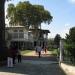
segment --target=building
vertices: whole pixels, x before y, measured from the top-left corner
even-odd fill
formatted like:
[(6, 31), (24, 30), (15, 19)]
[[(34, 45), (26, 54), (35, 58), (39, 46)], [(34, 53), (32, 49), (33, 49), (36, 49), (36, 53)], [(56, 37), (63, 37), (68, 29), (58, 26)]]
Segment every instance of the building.
[(8, 26), (10, 27), (6, 27), (6, 35), (5, 39), (6, 37), (7, 46), (12, 45), (16, 46), (18, 49), (34, 49), (35, 46), (39, 44), (43, 45), (41, 46), (47, 45), (47, 40), (49, 31), (48, 30), (36, 29), (28, 29), (28, 30), (23, 26)]

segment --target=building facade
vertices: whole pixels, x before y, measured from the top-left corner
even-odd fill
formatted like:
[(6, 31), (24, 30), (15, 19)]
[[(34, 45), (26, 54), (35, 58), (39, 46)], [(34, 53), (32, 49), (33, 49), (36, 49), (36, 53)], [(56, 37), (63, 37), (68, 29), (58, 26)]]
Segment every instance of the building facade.
[(23, 26), (9, 26), (11, 27), (6, 27), (6, 35), (5, 39), (6, 37), (7, 46), (11, 45), (15, 46), (19, 49), (34, 49), (36, 45), (41, 44), (42, 46), (47, 45), (47, 38), (49, 31), (48, 30), (44, 30), (38, 29), (37, 30), (33, 29), (28, 29), (28, 30)]

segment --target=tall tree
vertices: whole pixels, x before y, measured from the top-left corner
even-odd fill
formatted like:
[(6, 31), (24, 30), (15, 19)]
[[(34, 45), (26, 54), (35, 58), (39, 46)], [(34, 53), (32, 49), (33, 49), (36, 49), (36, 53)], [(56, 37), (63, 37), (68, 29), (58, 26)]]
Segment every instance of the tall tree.
[(59, 48), (59, 43), (61, 38), (59, 34), (56, 34), (55, 39), (54, 37), (54, 42), (57, 48)]
[(54, 48), (54, 40), (55, 39), (51, 38), (49, 39), (48, 40), (48, 49), (51, 50)]
[[(40, 5), (33, 5), (31, 3), (29, 3), (29, 1), (26, 1), (26, 2), (20, 2), (15, 6), (15, 13), (14, 10), (11, 10), (12, 9), (14, 8), (14, 5), (12, 4), (10, 4), (7, 10), (8, 11), (8, 15), (7, 15), (10, 20), (10, 22), (12, 22), (12, 24), (15, 23), (15, 25), (21, 24), (20, 25), (28, 26), (29, 27), (30, 25), (33, 25), (34, 27), (39, 27), (39, 25), (41, 25), (42, 22), (44, 22), (49, 24), (52, 21), (52, 16), (51, 16), (50, 12), (44, 9), (44, 7)], [(10, 12), (10, 10), (13, 12)], [(14, 17), (13, 15), (15, 15)], [(12, 15), (12, 14), (14, 14)], [(12, 18), (14, 18), (12, 19)], [(14, 20), (13, 20), (14, 19)], [(14, 21), (14, 22), (13, 21)]]
[(10, 26), (11, 25), (13, 24), (14, 26), (16, 23), (15, 19), (16, 21), (15, 17), (16, 19), (15, 15), (16, 17), (16, 10), (14, 4), (9, 4), (8, 7), (9, 7), (7, 11), (8, 11), (8, 15), (6, 17), (8, 18)]
[(4, 10), (5, 0), (0, 0), (0, 60), (3, 60), (4, 59), (3, 55), (4, 57), (5, 49), (5, 17), (4, 12), (5, 14)]
[(70, 27), (69, 34), (66, 34), (66, 38), (69, 44), (70, 43), (75, 43), (75, 27), (72, 27), (71, 29)]
[(66, 47), (68, 52), (69, 52), (72, 57), (71, 59), (74, 59), (73, 61), (75, 62), (75, 27), (72, 27), (71, 29), (70, 27), (69, 34), (66, 35), (66, 39), (67, 47)]

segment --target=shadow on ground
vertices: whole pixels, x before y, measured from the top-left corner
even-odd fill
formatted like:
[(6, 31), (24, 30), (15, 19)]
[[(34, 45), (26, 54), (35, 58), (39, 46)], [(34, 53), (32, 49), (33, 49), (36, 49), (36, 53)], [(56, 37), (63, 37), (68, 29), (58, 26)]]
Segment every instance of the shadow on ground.
[(26, 60), (34, 60), (35, 62), (35, 60), (48, 61), (56, 61), (58, 60), (54, 57), (49, 57), (51, 58), (47, 57), (43, 57), (39, 58), (37, 56), (33, 57), (35, 56), (23, 56), (23, 59)]
[[(23, 75), (66, 75), (64, 72), (59, 66), (58, 64), (38, 64), (38, 65), (37, 64), (30, 64), (30, 63), (18, 63), (13, 68), (8, 68), (9, 67), (3, 66), (3, 67), (0, 67), (0, 72), (6, 72), (5, 74), (2, 74), (0, 73), (0, 75), (22, 75), (23, 74)], [(12, 74), (8, 74), (8, 73), (12, 73)], [(7, 73), (7, 72), (9, 72)], [(14, 73), (16, 73), (14, 74)]]
[[(16, 62), (15, 66), (13, 68), (9, 68), (6, 66), (0, 67), (0, 71), (0, 75), (21, 75), (23, 74), (24, 75), (66, 75), (63, 70), (58, 66), (60, 65), (56, 63), (44, 64), (33, 64), (29, 62), (30, 63), (24, 63), (26, 59), (27, 60), (31, 60), (35, 61), (35, 60), (39, 61), (40, 60), (44, 62), (44, 61), (48, 62), (46, 61), (54, 61), (52, 62), (57, 61), (56, 57), (55, 56), (51, 56), (47, 55), (46, 56), (44, 55), (43, 54), (41, 58), (38, 58), (38, 56), (22, 56), (22, 60), (24, 60), (24, 62), (18, 63)], [(2, 73), (2, 74), (1, 73), (2, 72), (4, 72), (5, 74)], [(10, 74), (7, 73), (12, 73)], [(35, 63), (35, 62), (34, 61), (34, 63)]]
[(55, 56), (48, 54), (41, 54), (43, 55), (39, 58), (38, 56), (22, 56), (22, 59), (27, 60), (34, 60), (35, 62), (35, 60), (48, 61), (57, 61), (57, 58)]
[[(54, 63), (48, 64), (37, 64), (36, 63), (34, 64), (29, 63), (31, 62), (27, 63), (23, 63), (25, 62), (18, 63), (16, 62), (15, 66), (13, 68), (9, 68), (6, 66), (0, 67), (0, 75), (66, 75), (63, 70), (58, 66), (60, 65), (56, 63), (52, 64)], [(36, 56), (23, 56), (22, 59), (23, 61), (27, 60), (31, 60), (36, 61), (34, 60), (39, 61), (40, 60), (44, 62), (44, 61), (48, 62), (46, 61), (57, 61), (56, 57), (51, 56), (49, 57), (43, 57), (39, 58)], [(1, 72), (5, 72), (5, 74), (1, 74)], [(11, 74), (7, 74), (10, 73), (13, 73)], [(8, 73), (7, 73), (7, 72), (8, 72)]]

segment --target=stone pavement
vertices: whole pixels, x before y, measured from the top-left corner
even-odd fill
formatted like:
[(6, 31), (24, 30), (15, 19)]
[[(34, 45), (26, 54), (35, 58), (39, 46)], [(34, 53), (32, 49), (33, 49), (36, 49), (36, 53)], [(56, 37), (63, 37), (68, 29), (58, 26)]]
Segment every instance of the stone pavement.
[(66, 75), (61, 69), (58, 64), (54, 63), (56, 64), (50, 64), (52, 63), (48, 64), (35, 64), (27, 63), (21, 62), (23, 63), (18, 63), (12, 68), (8, 68), (7, 66), (1, 67), (0, 68), (0, 75)]
[(62, 69), (60, 67), (57, 61), (56, 62), (56, 58), (55, 58), (51, 56), (51, 57), (47, 54), (44, 55), (43, 54), (41, 58), (39, 58), (36, 56), (35, 55), (32, 59), (32, 56), (30, 59), (30, 56), (25, 58), (24, 56), (23, 59), (21, 63), (18, 63), (16, 60), (16, 63), (14, 67), (10, 68), (9, 68), (6, 66), (0, 67), (0, 75), (66, 75)]
[(40, 59), (38, 58), (38, 54), (35, 53), (35, 51), (32, 51), (26, 54), (24, 54), (24, 57), (23, 55), (22, 59), (27, 60), (31, 60), (38, 61), (36, 60), (40, 61), (40, 60), (43, 61), (57, 61), (57, 58), (56, 57), (52, 55), (50, 51), (47, 51), (46, 55), (43, 51), (41, 54), (41, 58)]

